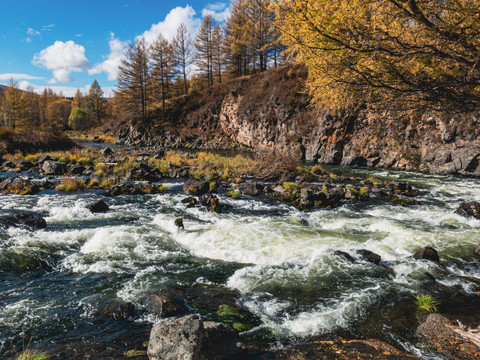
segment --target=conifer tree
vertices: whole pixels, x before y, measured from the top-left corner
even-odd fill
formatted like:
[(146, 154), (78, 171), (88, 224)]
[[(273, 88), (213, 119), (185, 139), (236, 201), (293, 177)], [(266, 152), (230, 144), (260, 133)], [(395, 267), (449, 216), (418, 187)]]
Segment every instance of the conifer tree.
[(142, 122), (146, 122), (147, 118), (147, 111), (151, 95), (151, 85), (148, 49), (144, 39), (138, 39), (127, 48), (125, 55), (125, 59), (122, 60), (117, 77), (118, 84), (117, 101), (123, 108), (131, 112), (134, 118), (141, 120)]
[(160, 95), (162, 103), (162, 114), (165, 114), (165, 102), (168, 96), (168, 91), (171, 81), (175, 74), (175, 63), (172, 46), (160, 33), (151, 49), (153, 66), (152, 73), (152, 78), (154, 85), (160, 87)]
[(206, 78), (207, 86), (213, 85), (213, 76), (212, 43), (212, 39), (214, 24), (214, 18), (210, 15), (205, 16), (201, 27), (197, 35), (195, 43), (196, 53), (195, 60), (196, 58), (196, 64), (200, 71), (202, 75)]
[(186, 71), (187, 67), (191, 64), (192, 48), (192, 41), (189, 36), (188, 31), (186, 25), (183, 23), (178, 27), (176, 37), (173, 39), (172, 44), (173, 52), (174, 56), (177, 60), (177, 65), (183, 77), (183, 83), (184, 93), (188, 95), (187, 79), (187, 75)]
[(100, 125), (107, 115), (108, 108), (107, 102), (104, 98), (104, 93), (96, 79), (90, 86), (89, 92), (85, 100), (85, 104), (86, 110), (88, 117), (91, 122), (91, 125)]

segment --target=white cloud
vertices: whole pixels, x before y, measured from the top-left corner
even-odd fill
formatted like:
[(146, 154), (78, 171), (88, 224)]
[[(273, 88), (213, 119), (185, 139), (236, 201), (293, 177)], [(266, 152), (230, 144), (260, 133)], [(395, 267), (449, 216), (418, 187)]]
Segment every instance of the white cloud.
[(48, 82), (52, 84), (62, 82), (68, 82), (72, 81), (71, 72), (81, 72), (89, 68), (90, 64), (85, 55), (85, 49), (83, 46), (76, 44), (72, 41), (63, 42), (58, 40), (54, 44), (41, 51), (40, 53), (34, 55), (32, 62), (34, 65), (45, 68), (53, 72), (53, 78)]
[[(61, 93), (67, 97), (74, 97), (78, 87), (66, 86), (49, 86), (48, 88), (52, 89), (57, 94)], [(41, 94), (44, 90), (46, 86), (35, 85), (27, 81), (19, 81), (18, 87), (23, 90), (27, 90), (29, 87), (32, 88), (35, 93)], [(105, 97), (113, 97), (114, 92), (115, 88), (113, 87), (102, 87), (103, 92)], [(84, 94), (88, 93), (91, 85), (87, 85), (79, 89)]]
[(204, 17), (208, 15), (210, 15), (218, 22), (222, 22), (226, 21), (230, 13), (230, 6), (225, 3), (219, 2), (215, 3), (212, 3), (207, 5), (202, 11), (202, 17)]
[(196, 33), (201, 24), (201, 20), (195, 16), (196, 14), (195, 10), (189, 5), (185, 7), (176, 7), (169, 12), (163, 21), (152, 25), (150, 29), (144, 32), (139, 38), (143, 37), (148, 44), (152, 44), (161, 33), (167, 40), (173, 39), (176, 35), (177, 29), (181, 23), (185, 23), (190, 34), (192, 35)]
[(40, 80), (44, 79), (43, 77), (39, 77), (33, 76), (27, 74), (7, 73), (2, 73), (4, 74), (0, 74), (0, 80), (8, 80), (12, 79), (17, 80)]
[(26, 40), (27, 42), (31, 42), (33, 37), (37, 36), (41, 37), (41, 35), (40, 31), (38, 31), (32, 28), (28, 28), (26, 32), (28, 36), (27, 36)]
[(117, 76), (119, 67), (124, 56), (124, 52), (129, 42), (120, 41), (114, 37), (114, 33), (110, 33), (110, 38), (109, 42), (110, 52), (106, 60), (101, 63), (97, 64), (91, 69), (88, 72), (89, 75), (99, 74), (103, 72), (107, 73), (108, 77), (108, 80), (115, 80)]

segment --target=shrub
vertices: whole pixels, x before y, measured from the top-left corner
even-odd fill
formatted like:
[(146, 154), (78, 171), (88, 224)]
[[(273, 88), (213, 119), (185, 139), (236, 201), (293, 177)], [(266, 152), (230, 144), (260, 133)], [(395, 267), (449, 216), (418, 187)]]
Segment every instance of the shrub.
[(60, 183), (55, 189), (56, 191), (65, 192), (72, 192), (79, 191), (85, 189), (86, 185), (84, 181), (85, 180), (74, 178), (63, 178)]
[(30, 350), (26, 350), (20, 354), (16, 357), (16, 360), (45, 360), (49, 358), (49, 356), (45, 353), (39, 352), (38, 350), (32, 349), (28, 349)]
[(76, 130), (81, 130), (87, 128), (89, 125), (89, 123), (86, 111), (80, 108), (76, 107), (75, 106), (72, 110), (70, 115), (68, 119), (68, 124), (71, 129)]
[(427, 294), (420, 294), (415, 296), (416, 302), (416, 304), (419, 308), (424, 310), (428, 312), (437, 312), (438, 310), (437, 306), (441, 303), (431, 295)]

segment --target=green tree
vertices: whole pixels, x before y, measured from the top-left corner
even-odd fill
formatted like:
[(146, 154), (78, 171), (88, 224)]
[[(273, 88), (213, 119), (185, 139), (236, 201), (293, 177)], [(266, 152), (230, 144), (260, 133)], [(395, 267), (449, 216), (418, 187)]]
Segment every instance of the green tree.
[(71, 129), (76, 130), (80, 130), (88, 128), (90, 124), (88, 120), (87, 113), (85, 110), (78, 107), (74, 107), (72, 110), (70, 115), (68, 119), (68, 124)]
[(116, 94), (116, 102), (124, 109), (132, 113), (133, 117), (143, 122), (147, 122), (147, 112), (151, 96), (150, 60), (147, 46), (144, 39), (138, 39), (127, 48), (125, 55), (125, 59), (122, 60), (117, 77), (118, 85), (118, 90)]
[(86, 110), (91, 123), (95, 125), (100, 125), (105, 118), (108, 114), (108, 105), (104, 95), (103, 91), (97, 81), (98, 80), (94, 80), (90, 87), (89, 92), (85, 99)]
[(474, 108), (480, 104), (480, 68), (478, 64), (480, 57), (480, 0), (384, 0), (284, 0), (277, 2), (277, 13), (283, 41), (288, 44), (290, 54), (296, 56), (296, 61), (305, 63), (309, 68), (308, 88), (319, 104), (325, 106), (345, 106), (364, 101), (381, 106), (388, 104), (415, 107), (424, 106)]

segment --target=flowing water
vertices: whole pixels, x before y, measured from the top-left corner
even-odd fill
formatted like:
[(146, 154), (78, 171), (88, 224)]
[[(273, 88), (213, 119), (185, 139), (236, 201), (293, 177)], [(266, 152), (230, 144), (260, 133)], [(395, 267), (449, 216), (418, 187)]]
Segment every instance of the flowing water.
[[(480, 324), (478, 285), (464, 277), (480, 278), (480, 263), (472, 257), (479, 240), (480, 220), (459, 217), (453, 212), (462, 201), (480, 201), (480, 180), (385, 171), (334, 169), (351, 175), (406, 182), (420, 191), (419, 204), (407, 207), (383, 204), (346, 205), (335, 209), (303, 212), (289, 206), (246, 197), (236, 200), (220, 196), (220, 202), (228, 207), (222, 214), (211, 213), (200, 207), (187, 209), (180, 201), (187, 196), (181, 192), (182, 183), (167, 183), (170, 193), (163, 195), (130, 195), (106, 199), (112, 209), (106, 214), (92, 214), (85, 207), (99, 198), (98, 192), (85, 192), (69, 195), (48, 191), (32, 196), (0, 195), (0, 208), (3, 215), (22, 209), (44, 214), (49, 227), (35, 232), (13, 228), (0, 230), (0, 357), (31, 345), (68, 358), (101, 357), (134, 347), (147, 339), (152, 324), (159, 319), (142, 314), (132, 320), (98, 321), (92, 314), (97, 299), (118, 299), (138, 305), (143, 296), (171, 285), (216, 284), (238, 290), (243, 294), (242, 304), (261, 319), (261, 328), (270, 329), (274, 336), (271, 347), (334, 332), (347, 333), (355, 337), (377, 337), (425, 358), (416, 346), (412, 331), (417, 321), (414, 296), (420, 293), (430, 293), (442, 300), (439, 311), (469, 322)], [(380, 266), (359, 260), (352, 263), (332, 254), (338, 249), (354, 255), (356, 249), (368, 249), (382, 256)], [(409, 256), (424, 245), (438, 249), (443, 267), (427, 261), (416, 261)], [(173, 224), (177, 217), (184, 217), (185, 230), (180, 230)], [(434, 276), (436, 283), (424, 275), (426, 271)]]

